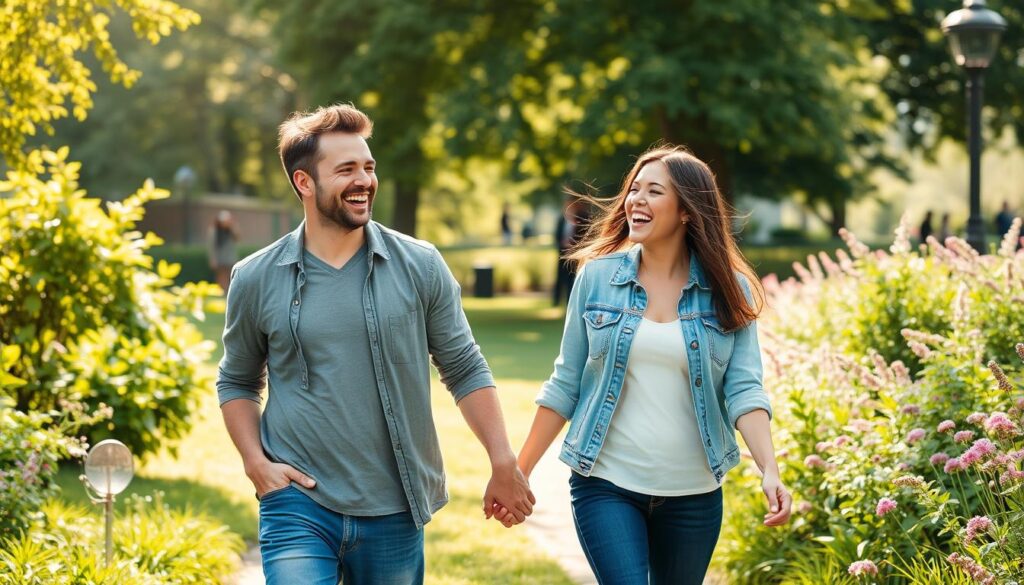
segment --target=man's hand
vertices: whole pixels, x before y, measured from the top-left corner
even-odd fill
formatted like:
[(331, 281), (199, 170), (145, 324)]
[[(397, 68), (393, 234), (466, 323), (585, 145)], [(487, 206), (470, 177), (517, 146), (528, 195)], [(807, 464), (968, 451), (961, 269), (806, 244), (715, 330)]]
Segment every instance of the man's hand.
[(287, 464), (275, 463), (268, 459), (264, 460), (251, 466), (247, 466), (245, 472), (252, 482), (256, 490), (257, 497), (261, 498), (269, 492), (284, 488), (294, 482), (310, 489), (314, 487), (316, 481)]
[[(497, 510), (506, 509), (511, 519), (516, 524), (523, 522), (532, 512), (536, 500), (525, 477), (521, 472), (513, 460), (508, 463), (492, 466), (492, 475), (485, 491), (483, 502), (483, 509), (486, 518), (491, 518)], [(513, 525), (507, 520), (499, 519), (507, 526)]]

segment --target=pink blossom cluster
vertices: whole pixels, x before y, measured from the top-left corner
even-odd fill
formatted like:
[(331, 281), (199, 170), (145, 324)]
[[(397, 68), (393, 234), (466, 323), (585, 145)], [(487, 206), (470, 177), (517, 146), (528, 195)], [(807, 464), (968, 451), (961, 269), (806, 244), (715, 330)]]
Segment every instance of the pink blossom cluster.
[(877, 502), (876, 509), (876, 515), (880, 517), (885, 515), (893, 511), (897, 508), (897, 502), (891, 498), (883, 497)]
[(975, 464), (983, 460), (986, 456), (991, 455), (997, 451), (996, 446), (988, 439), (983, 438), (977, 440), (969, 449), (960, 456), (960, 460), (963, 465), (968, 466)]
[(991, 435), (1002, 438), (1009, 438), (1020, 434), (1020, 429), (1004, 412), (993, 412), (984, 422), (985, 429)]
[(925, 430), (921, 428), (915, 428), (908, 432), (905, 440), (907, 444), (913, 444), (918, 442), (925, 438), (926, 434)]
[(947, 561), (954, 565), (959, 567), (971, 576), (975, 581), (985, 585), (994, 585), (996, 582), (995, 576), (971, 558), (954, 552), (947, 557)]
[(874, 562), (870, 560), (859, 560), (861, 561), (856, 561), (850, 564), (848, 568), (848, 573), (854, 576), (871, 575), (873, 576), (878, 574), (878, 569)]
[(949, 455), (943, 452), (939, 452), (930, 456), (929, 460), (931, 464), (937, 466), (944, 465), (950, 459)]
[(968, 521), (965, 534), (964, 541), (965, 544), (969, 544), (977, 537), (982, 534), (987, 533), (993, 528), (993, 523), (987, 516), (975, 516)]
[(974, 439), (975, 434), (973, 431), (965, 430), (957, 432), (954, 436), (954, 442), (966, 443)]
[(941, 422), (937, 427), (937, 432), (942, 433), (947, 433), (953, 431), (956, 427), (955, 422), (947, 419)]
[(807, 456), (804, 460), (804, 465), (809, 468), (819, 468), (823, 469), (827, 467), (825, 462), (820, 456), (812, 454)]

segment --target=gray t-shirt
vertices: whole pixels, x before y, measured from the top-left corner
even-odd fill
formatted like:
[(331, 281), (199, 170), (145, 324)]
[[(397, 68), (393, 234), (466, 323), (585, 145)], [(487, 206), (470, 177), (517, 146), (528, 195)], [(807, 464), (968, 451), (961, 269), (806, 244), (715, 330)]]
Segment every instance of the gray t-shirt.
[(263, 417), (264, 447), (272, 460), (291, 464), (317, 479), (317, 486), (311, 490), (296, 486), (320, 504), (339, 513), (357, 516), (379, 516), (409, 510), (409, 505), (404, 494), (373, 369), (369, 335), (359, 300), (368, 275), (367, 251), (365, 246), (340, 269), (336, 269), (307, 251), (303, 252), (306, 278), (302, 293), (303, 310), (298, 321), (297, 336), (309, 370), (308, 390), (271, 388)]

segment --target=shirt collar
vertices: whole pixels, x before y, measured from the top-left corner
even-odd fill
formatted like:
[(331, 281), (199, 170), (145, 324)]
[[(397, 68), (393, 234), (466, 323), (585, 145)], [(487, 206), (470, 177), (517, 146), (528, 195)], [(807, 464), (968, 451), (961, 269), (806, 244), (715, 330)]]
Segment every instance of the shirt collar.
[[(298, 227), (288, 235), (279, 261), (276, 265), (302, 264), (301, 260), (304, 247), (305, 221), (304, 219)], [(368, 251), (372, 255), (377, 255), (386, 260), (390, 260), (390, 254), (383, 236), (381, 226), (374, 221), (370, 221), (364, 228)]]

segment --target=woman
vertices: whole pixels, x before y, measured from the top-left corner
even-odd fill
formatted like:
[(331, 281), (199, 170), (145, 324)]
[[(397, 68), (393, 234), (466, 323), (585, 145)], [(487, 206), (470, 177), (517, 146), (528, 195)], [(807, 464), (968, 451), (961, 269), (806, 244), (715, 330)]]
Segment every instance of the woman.
[[(792, 499), (781, 483), (770, 432), (770, 404), (762, 386), (762, 371), (755, 321), (763, 299), (757, 279), (733, 241), (725, 205), (708, 166), (680, 147), (661, 147), (643, 154), (630, 172), (619, 195), (608, 204), (570, 256), (581, 268), (570, 297), (560, 355), (538, 398), (539, 410), (517, 461), (527, 477), (567, 421), (571, 421), (559, 458), (572, 468), (570, 483), (574, 520), (581, 545), (600, 584), (701, 584), (719, 535), (722, 516), (721, 479), (741, 459), (733, 430), (738, 428), (763, 474), (762, 487), (769, 503), (763, 524), (774, 527), (788, 521)], [(500, 508), (497, 514), (507, 525), (515, 521)]]
[(229, 210), (221, 210), (217, 215), (214, 222), (210, 228), (208, 238), (208, 256), (210, 268), (214, 271), (217, 283), (223, 290), (226, 296), (232, 268), (238, 259), (236, 243), (240, 237), (232, 215)]

